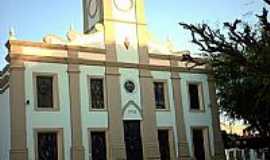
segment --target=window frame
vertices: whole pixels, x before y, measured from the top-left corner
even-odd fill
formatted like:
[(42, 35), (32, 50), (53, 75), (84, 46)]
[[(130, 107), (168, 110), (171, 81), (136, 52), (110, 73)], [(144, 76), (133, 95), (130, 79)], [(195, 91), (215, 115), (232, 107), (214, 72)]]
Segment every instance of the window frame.
[[(169, 93), (168, 80), (162, 79), (154, 79), (153, 82), (154, 99), (155, 110), (158, 111), (170, 111), (170, 104)], [(161, 109), (163, 108), (157, 108), (155, 96), (155, 87), (154, 83), (156, 82), (159, 83), (163, 83), (164, 87), (164, 94), (165, 108)]]
[[(41, 72), (33, 72), (33, 83), (34, 105), (34, 109), (35, 111), (44, 112), (55, 112), (60, 111), (59, 91), (58, 80), (58, 75), (57, 73)], [(53, 98), (53, 106), (50, 108), (42, 108), (38, 106), (38, 98), (37, 81), (37, 77), (40, 76), (48, 76), (52, 77), (53, 81), (52, 80), (53, 90), (52, 96)]]
[[(91, 154), (92, 155), (92, 148), (91, 144), (92, 146), (91, 132), (103, 132), (105, 133), (106, 151), (106, 159), (109, 160), (109, 140), (108, 129), (106, 128), (88, 128), (88, 132), (87, 136), (88, 134), (87, 140), (88, 138), (87, 146), (88, 144), (88, 150), (89, 158)], [(92, 160), (92, 156), (91, 157)]]
[[(191, 112), (205, 112), (204, 94), (203, 90), (204, 92), (203, 82), (199, 81), (189, 81), (187, 84), (188, 101), (188, 105), (190, 113)], [(195, 109), (191, 108), (191, 101), (189, 87), (191, 85), (196, 85), (198, 87), (198, 91), (199, 105), (199, 109)]]
[[(89, 111), (107, 111), (107, 95), (106, 90), (107, 90), (105, 81), (105, 77), (103, 76), (98, 76), (88, 75), (87, 78), (87, 83), (88, 99), (88, 103)], [(92, 105), (91, 89), (91, 79), (102, 79), (103, 83), (103, 99), (104, 107), (100, 109), (96, 108), (93, 108)]]
[(63, 160), (65, 159), (64, 152), (65, 151), (64, 148), (64, 143), (63, 128), (37, 128), (35, 129), (34, 130), (34, 150), (35, 160), (38, 160), (38, 133), (49, 133), (47, 132), (51, 133), (53, 132), (57, 134), (57, 139), (58, 155), (58, 160)]
[(212, 153), (211, 146), (211, 142), (209, 128), (208, 126), (193, 126), (191, 127), (190, 128), (191, 138), (192, 142), (191, 140), (192, 150), (192, 157), (195, 158), (194, 151), (193, 135), (193, 130), (202, 130), (204, 142), (205, 158), (205, 160), (211, 159)]

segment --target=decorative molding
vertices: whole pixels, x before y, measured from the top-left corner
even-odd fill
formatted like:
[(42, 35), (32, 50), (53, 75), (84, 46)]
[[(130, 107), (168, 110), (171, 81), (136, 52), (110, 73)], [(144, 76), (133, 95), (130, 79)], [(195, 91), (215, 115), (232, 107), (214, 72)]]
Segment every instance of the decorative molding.
[(137, 25), (146, 26), (147, 24), (142, 22), (136, 21), (129, 21), (117, 19), (109, 18), (105, 18), (104, 20), (113, 22), (122, 23), (129, 24), (133, 24)]
[(49, 34), (50, 35), (46, 35), (43, 39), (43, 42), (47, 44), (54, 44), (52, 43), (56, 44), (54, 43), (58, 44), (62, 44), (66, 43), (66, 40), (60, 37), (55, 35)]
[(126, 91), (126, 92), (131, 93), (133, 93), (136, 88), (136, 86), (132, 80), (128, 80), (124, 83), (124, 87)]
[[(109, 48), (105, 49), (90, 47), (86, 47), (78, 45), (60, 44), (50, 44), (39, 42), (23, 41), (13, 40), (9, 40), (6, 45), (9, 50), (9, 56), (8, 54), (5, 60), (10, 61), (12, 55), (17, 55), (24, 56), (24, 53), (16, 53), (18, 52), (22, 52), (24, 46), (25, 47), (42, 48), (46, 49), (63, 50), (68, 51), (87, 52), (91, 53), (107, 55), (108, 53), (107, 54)], [(182, 55), (163, 55), (151, 53), (147, 54), (149, 58), (160, 60), (169, 60), (171, 63), (172, 61), (176, 64), (172, 65), (172, 64), (167, 66), (161, 65), (157, 65), (146, 63), (139, 62), (142, 64), (128, 63), (118, 62), (114, 61), (114, 63), (117, 63), (121, 65), (115, 65), (116, 67), (131, 68), (138, 68), (145, 69), (147, 68), (151, 70), (169, 71), (182, 72), (200, 73), (204, 73), (208, 74), (212, 70), (209, 68), (191, 68), (180, 66), (179, 67), (177, 63), (181, 62), (182, 58)], [(95, 62), (102, 63), (110, 63), (110, 61), (97, 61)], [(88, 60), (81, 58), (80, 60), (78, 57), (78, 60), (85, 61), (96, 61), (94, 60)], [(39, 59), (43, 59), (48, 56), (40, 56), (41, 58), (37, 58)], [(31, 55), (34, 60), (37, 55)], [(66, 57), (58, 57), (56, 58), (61, 58), (66, 59)], [(108, 60), (112, 58), (106, 56)], [(94, 64), (90, 63), (90, 65), (96, 65)], [(25, 55), (26, 56), (30, 57), (30, 55)], [(80, 63), (84, 64), (86, 63), (81, 62)], [(62, 62), (58, 62), (56, 63), (60, 63)]]
[(127, 110), (130, 105), (133, 105), (139, 112), (142, 119), (143, 119), (143, 111), (133, 100), (129, 100), (131, 101), (128, 101), (125, 105), (122, 110), (122, 115), (124, 118), (124, 114), (126, 110)]
[(91, 47), (86, 47), (78, 45), (74, 45), (60, 44), (49, 44), (41, 42), (24, 41), (14, 40), (10, 40), (6, 43), (6, 47), (10, 50), (12, 46), (30, 47), (39, 48), (50, 49), (63, 50), (67, 50), (67, 49), (76, 51), (81, 52), (90, 52), (97, 53), (106, 54), (106, 49), (97, 48)]
[(188, 69), (184, 67), (164, 66), (153, 65), (145, 64), (139, 64), (131, 63), (106, 61), (91, 60), (79, 58), (74, 58), (66, 57), (68, 58), (62, 57), (42, 56), (28, 55), (12, 54), (14, 55), (10, 55), (10, 59), (24, 61), (40, 62), (53, 63), (71, 64), (88, 65), (93, 65), (110, 67), (123, 68), (132, 68), (149, 70), (154, 71), (158, 71), (185, 72), (199, 74), (209, 74), (213, 73), (209, 70), (201, 69)]
[(166, 54), (168, 55), (163, 54), (165, 55), (154, 53), (149, 53), (149, 57), (152, 58), (156, 59), (169, 60), (177, 60), (175, 61), (180, 60), (182, 60), (182, 54), (176, 55), (172, 55)]

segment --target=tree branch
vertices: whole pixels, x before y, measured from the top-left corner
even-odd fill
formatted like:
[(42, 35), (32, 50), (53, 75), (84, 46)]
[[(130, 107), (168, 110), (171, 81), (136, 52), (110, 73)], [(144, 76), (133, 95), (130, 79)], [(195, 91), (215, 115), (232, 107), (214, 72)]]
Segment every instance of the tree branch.
[(270, 4), (270, 0), (264, 0), (264, 2), (268, 4), (269, 6)]

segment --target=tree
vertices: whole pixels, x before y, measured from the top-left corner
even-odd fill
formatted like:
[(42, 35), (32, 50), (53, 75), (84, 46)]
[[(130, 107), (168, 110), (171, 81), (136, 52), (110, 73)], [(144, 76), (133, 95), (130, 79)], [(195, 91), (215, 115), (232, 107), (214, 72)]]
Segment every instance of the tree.
[[(243, 119), (248, 124), (250, 129), (256, 131), (260, 136), (265, 137), (270, 136), (270, 23), (268, 20), (268, 11), (265, 7), (260, 15), (256, 15), (258, 20), (257, 25), (252, 26), (238, 19), (231, 23), (224, 23), (224, 29), (214, 29), (206, 24), (193, 24), (179, 23), (183, 28), (190, 31), (192, 38), (192, 42), (198, 46), (207, 60), (207, 63), (211, 64), (216, 79), (217, 87), (217, 93), (219, 100), (219, 105), (222, 111), (232, 118), (237, 119)], [(269, 5), (270, 5), (270, 0), (263, 0)]]

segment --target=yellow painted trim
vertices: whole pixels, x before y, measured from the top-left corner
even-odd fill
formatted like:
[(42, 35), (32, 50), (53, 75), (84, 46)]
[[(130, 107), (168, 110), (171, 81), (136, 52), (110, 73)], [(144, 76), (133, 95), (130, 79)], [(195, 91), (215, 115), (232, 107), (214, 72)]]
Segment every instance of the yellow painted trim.
[(114, 22), (120, 23), (131, 24), (142, 25), (146, 25), (148, 24), (136, 21), (130, 21), (117, 19), (111, 18), (106, 18), (103, 20)]

